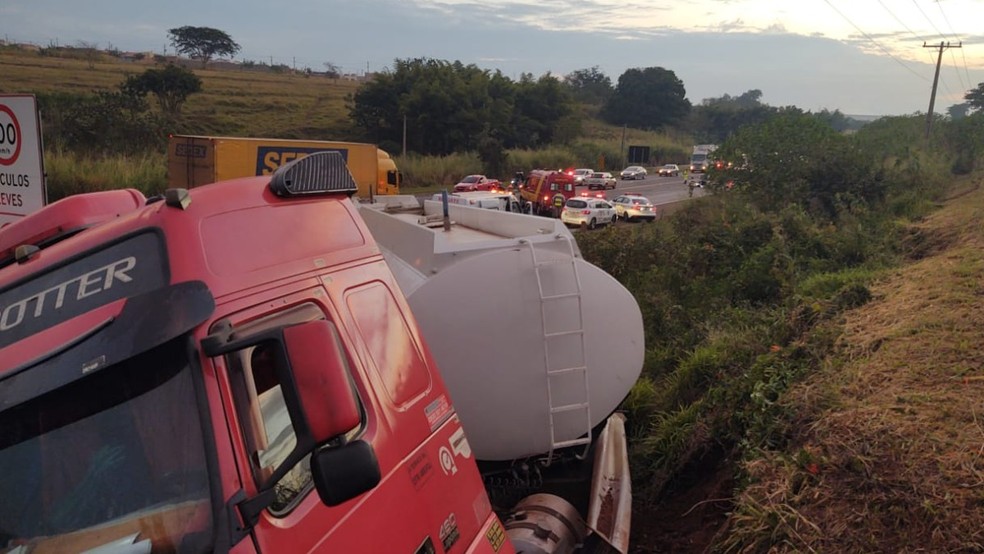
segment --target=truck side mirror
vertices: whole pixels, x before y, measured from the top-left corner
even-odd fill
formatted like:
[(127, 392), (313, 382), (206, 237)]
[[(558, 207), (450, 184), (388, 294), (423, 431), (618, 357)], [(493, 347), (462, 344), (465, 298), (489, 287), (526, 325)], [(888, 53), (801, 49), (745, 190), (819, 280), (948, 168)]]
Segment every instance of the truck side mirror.
[(319, 496), (323, 503), (329, 506), (336, 506), (376, 487), (381, 479), (379, 464), (372, 446), (367, 442), (359, 440), (337, 447), (318, 450), (312, 455), (311, 464), (312, 478)]
[(310, 435), (315, 444), (321, 444), (356, 427), (361, 422), (361, 415), (355, 392), (349, 378), (347, 361), (338, 346), (338, 339), (331, 324), (324, 320), (316, 320), (285, 328), (283, 334), (300, 406), (304, 414)]

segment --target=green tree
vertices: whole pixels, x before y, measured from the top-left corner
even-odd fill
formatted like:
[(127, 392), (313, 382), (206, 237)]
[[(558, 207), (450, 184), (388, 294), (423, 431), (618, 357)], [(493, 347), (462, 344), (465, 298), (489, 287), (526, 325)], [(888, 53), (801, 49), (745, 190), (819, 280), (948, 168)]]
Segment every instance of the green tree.
[(722, 172), (712, 185), (718, 187), (731, 180), (735, 190), (747, 195), (762, 211), (776, 211), (787, 205), (797, 204), (813, 213), (825, 217), (834, 217), (841, 205), (858, 201), (870, 203), (879, 200), (883, 194), (881, 178), (876, 172), (870, 154), (866, 155), (852, 139), (836, 131), (823, 119), (794, 108), (785, 108), (761, 124), (743, 127), (717, 151), (717, 155), (723, 159), (743, 161), (730, 170)]
[(65, 150), (91, 156), (110, 154), (133, 154), (149, 151), (160, 151), (166, 144), (165, 122), (163, 117), (150, 111), (144, 98), (122, 90), (118, 92), (101, 91), (91, 94), (84, 94), (63, 92), (39, 94), (38, 98), (44, 125), (46, 147)]
[[(494, 150), (490, 145), (498, 143), (501, 148), (529, 147), (550, 142), (558, 137), (558, 129), (564, 129), (563, 136), (570, 135), (569, 117), (573, 112), (573, 98), (557, 78), (547, 75), (537, 79), (525, 74), (519, 83), (514, 83), (499, 72), (492, 73), (458, 62), (421, 58), (395, 61), (393, 70), (378, 75), (348, 99), (351, 120), (377, 143), (401, 143), (404, 117), (406, 121), (408, 150), (424, 154), (445, 155), (450, 153), (483, 149)], [(484, 146), (479, 143), (486, 137), (493, 139)]]
[(762, 92), (756, 88), (737, 96), (726, 94), (720, 97), (713, 97), (702, 100), (701, 104), (693, 108), (690, 118), (690, 125), (696, 141), (700, 143), (721, 143), (731, 136), (741, 127), (763, 123), (777, 112), (777, 108), (761, 103)]
[(535, 80), (531, 74), (523, 74), (516, 86), (516, 97), (513, 118), (513, 127), (518, 134), (516, 146), (529, 147), (538, 147), (555, 141), (558, 128), (567, 116), (573, 113), (574, 101), (570, 93), (557, 78), (548, 73)]
[(975, 88), (969, 91), (965, 94), (964, 99), (968, 101), (972, 109), (976, 110), (980, 110), (984, 109), (984, 81)]
[(686, 97), (686, 92), (682, 81), (676, 77), (675, 72), (659, 67), (629, 69), (619, 77), (618, 83), (612, 96), (608, 99), (601, 112), (602, 118), (612, 124), (655, 130), (667, 125), (677, 124), (690, 112), (691, 106)]
[(129, 75), (121, 86), (121, 90), (125, 93), (142, 97), (148, 93), (152, 93), (157, 99), (162, 113), (171, 118), (178, 117), (182, 105), (190, 94), (202, 91), (202, 82), (192, 71), (170, 64), (163, 69), (149, 69), (139, 75)]
[(947, 112), (951, 119), (955, 121), (963, 118), (967, 116), (971, 107), (969, 103), (965, 102), (951, 105), (947, 110)]
[(200, 60), (203, 68), (214, 56), (233, 56), (240, 51), (241, 47), (224, 31), (208, 27), (181, 26), (177, 28), (169, 29), (168, 34), (171, 44), (177, 52), (184, 54), (193, 59)]
[(606, 75), (600, 72), (597, 65), (590, 68), (573, 71), (564, 77), (564, 82), (570, 90), (575, 100), (585, 104), (602, 105), (610, 98), (614, 91), (611, 79)]

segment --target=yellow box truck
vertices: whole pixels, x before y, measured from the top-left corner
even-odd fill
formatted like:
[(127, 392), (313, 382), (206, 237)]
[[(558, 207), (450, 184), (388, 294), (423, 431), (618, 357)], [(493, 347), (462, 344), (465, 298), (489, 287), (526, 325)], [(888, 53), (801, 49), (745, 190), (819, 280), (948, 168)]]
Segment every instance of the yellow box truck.
[(168, 186), (174, 188), (189, 188), (214, 182), (241, 177), (271, 174), (280, 166), (314, 152), (325, 151), (335, 151), (341, 154), (358, 186), (358, 195), (363, 198), (370, 198), (375, 195), (399, 194), (401, 176), (394, 161), (388, 153), (371, 144), (334, 141), (319, 141), (180, 135), (170, 135), (168, 147)]

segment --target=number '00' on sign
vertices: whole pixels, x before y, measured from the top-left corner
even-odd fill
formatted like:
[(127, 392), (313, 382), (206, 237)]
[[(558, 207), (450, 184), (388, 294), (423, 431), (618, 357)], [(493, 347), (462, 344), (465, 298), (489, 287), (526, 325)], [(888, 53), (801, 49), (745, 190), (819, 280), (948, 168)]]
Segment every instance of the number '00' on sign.
[(16, 161), (20, 151), (20, 126), (13, 112), (8, 106), (0, 104), (0, 165), (11, 165)]

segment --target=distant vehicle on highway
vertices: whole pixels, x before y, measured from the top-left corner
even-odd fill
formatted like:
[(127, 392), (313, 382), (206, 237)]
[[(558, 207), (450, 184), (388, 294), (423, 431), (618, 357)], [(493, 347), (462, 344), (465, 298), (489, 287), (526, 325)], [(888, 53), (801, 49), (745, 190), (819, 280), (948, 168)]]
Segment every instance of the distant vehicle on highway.
[(594, 170), (589, 168), (580, 168), (573, 171), (572, 176), (574, 177), (575, 185), (579, 186), (584, 184), (584, 179), (590, 176), (594, 173)]
[(666, 164), (658, 168), (657, 172), (659, 176), (680, 176), (680, 170), (678, 164)]
[(611, 201), (615, 209), (616, 216), (626, 221), (631, 221), (634, 219), (641, 219), (645, 221), (650, 222), (655, 219), (657, 212), (655, 207), (649, 199), (642, 195), (630, 194), (624, 194), (617, 197)]
[(624, 169), (620, 174), (620, 178), (624, 180), (629, 180), (644, 179), (647, 177), (648, 173), (646, 169), (640, 166), (629, 166)]
[(483, 175), (469, 175), (465, 177), (454, 186), (453, 192), (461, 192), (484, 191), (498, 190), (502, 188), (501, 181), (494, 179), (490, 179)]
[(585, 178), (583, 182), (590, 189), (600, 188), (601, 189), (615, 189), (618, 181), (608, 172), (594, 172), (590, 176)]

